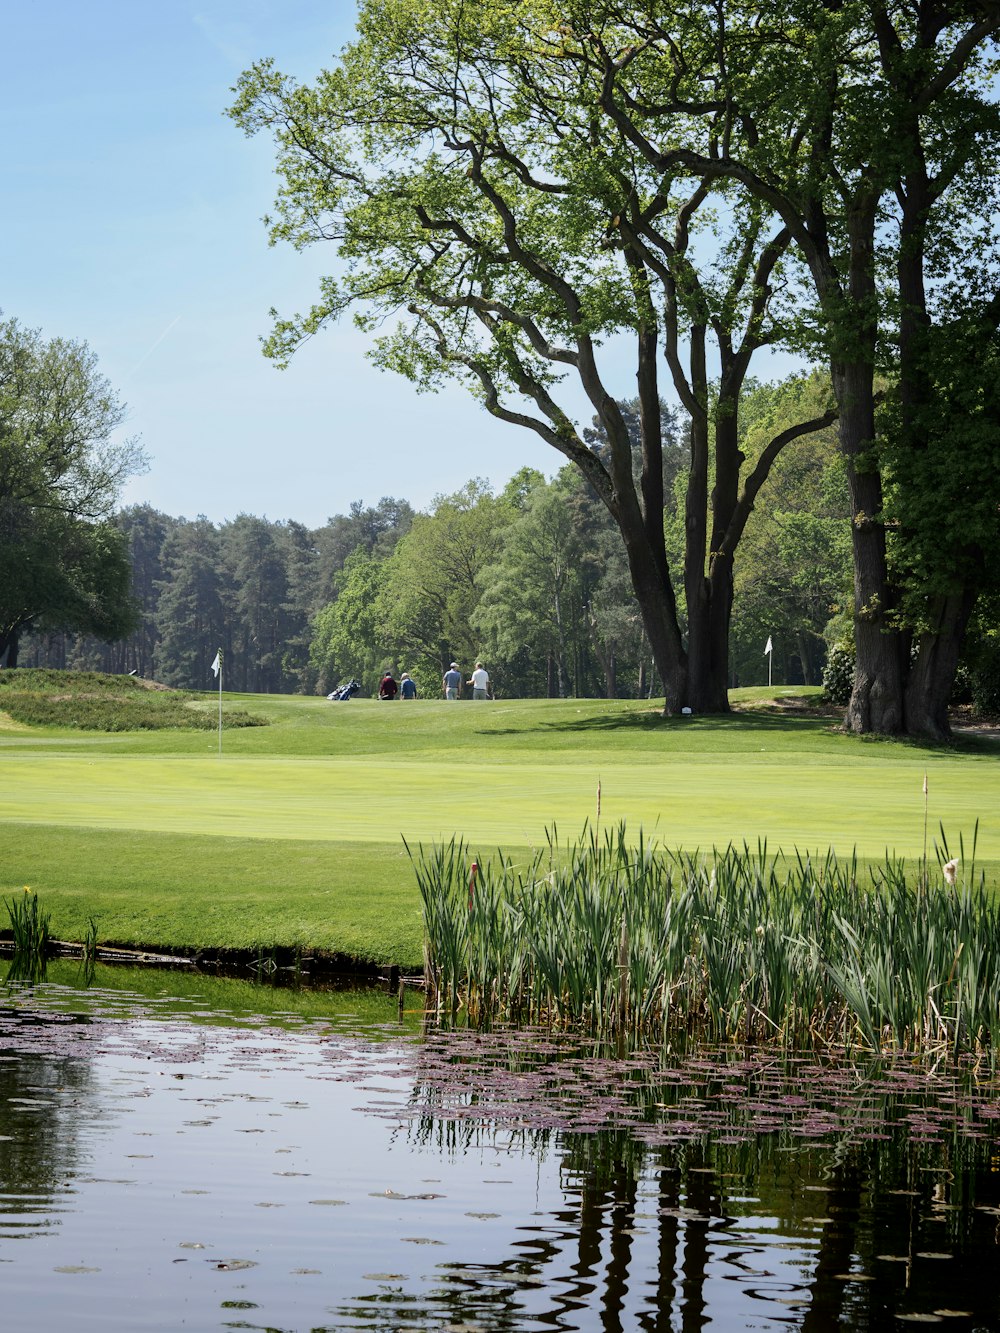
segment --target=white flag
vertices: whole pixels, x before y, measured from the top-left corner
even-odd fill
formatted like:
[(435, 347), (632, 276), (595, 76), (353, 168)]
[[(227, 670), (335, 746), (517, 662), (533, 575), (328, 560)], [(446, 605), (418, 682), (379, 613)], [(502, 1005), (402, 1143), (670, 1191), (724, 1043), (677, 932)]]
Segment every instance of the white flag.
[(221, 670), (221, 649), (217, 651), (216, 656), (211, 665), (211, 668), (215, 677), (218, 677)]
[(764, 655), (768, 655), (772, 653), (773, 649), (771, 636), (769, 636), (764, 651)]

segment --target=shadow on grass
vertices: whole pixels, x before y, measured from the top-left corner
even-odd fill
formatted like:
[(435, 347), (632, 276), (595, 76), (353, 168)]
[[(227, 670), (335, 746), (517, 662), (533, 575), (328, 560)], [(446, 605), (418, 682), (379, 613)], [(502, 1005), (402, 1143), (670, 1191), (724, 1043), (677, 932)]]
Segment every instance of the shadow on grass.
[[(533, 722), (520, 727), (482, 729), (483, 736), (515, 736), (530, 732), (556, 734), (616, 734), (694, 732), (704, 734), (731, 732), (749, 734), (796, 733), (814, 736), (842, 734), (838, 713), (744, 707), (722, 714), (667, 717), (655, 710)], [(949, 740), (942, 742), (904, 736), (863, 735), (854, 738), (864, 743), (902, 746), (921, 751), (938, 752), (948, 750), (971, 755), (995, 755), (1000, 749), (1000, 732), (995, 733), (957, 728)]]
[(582, 718), (537, 722), (514, 728), (492, 728), (482, 734), (496, 735), (516, 735), (528, 732), (575, 733), (615, 733), (669, 731), (719, 732), (723, 731), (768, 732), (799, 730), (812, 733), (836, 731), (836, 727), (828, 716), (791, 715), (770, 710), (741, 710), (723, 714), (669, 717), (651, 710), (640, 713), (597, 715)]

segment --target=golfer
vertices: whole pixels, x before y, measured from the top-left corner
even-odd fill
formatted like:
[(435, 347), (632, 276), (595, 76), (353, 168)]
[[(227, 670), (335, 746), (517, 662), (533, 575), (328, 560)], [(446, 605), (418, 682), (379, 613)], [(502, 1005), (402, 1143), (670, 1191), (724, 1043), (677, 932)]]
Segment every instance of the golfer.
[(456, 662), (452, 662), (450, 669), (444, 675), (442, 679), (442, 685), (445, 698), (449, 700), (459, 700), (462, 683), (462, 675)]
[(477, 661), (471, 679), (466, 683), (473, 686), (473, 700), (489, 699), (489, 677), (481, 661)]

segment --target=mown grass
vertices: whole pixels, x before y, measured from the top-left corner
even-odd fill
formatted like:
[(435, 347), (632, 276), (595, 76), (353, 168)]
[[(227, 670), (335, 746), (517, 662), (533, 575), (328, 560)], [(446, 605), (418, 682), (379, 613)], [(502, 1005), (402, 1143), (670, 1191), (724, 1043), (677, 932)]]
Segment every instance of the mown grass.
[[(887, 849), (912, 860), (923, 853), (925, 772), (931, 838), (940, 821), (954, 841), (980, 819), (980, 860), (992, 884), (1000, 857), (1000, 768), (996, 743), (984, 740), (940, 748), (862, 740), (839, 733), (830, 719), (803, 707), (787, 714), (773, 702), (797, 703), (810, 692), (737, 693), (741, 712), (722, 718), (663, 719), (656, 703), (592, 700), (382, 704), (375, 701), (226, 695), (226, 706), (245, 707), (272, 725), (225, 732), (221, 758), (215, 737), (193, 729), (110, 733), (0, 723), (1, 893), (29, 884), (40, 892), (57, 937), (83, 939), (89, 916), (97, 916), (100, 939), (162, 948), (304, 947), (412, 966), (421, 956), (420, 902), (404, 845), (463, 837), (481, 854), (500, 849), (526, 865), (553, 823), (568, 838), (596, 817), (596, 788), (601, 782), (603, 826), (620, 821), (687, 852), (766, 839), (771, 851), (851, 854), (879, 862)], [(200, 696), (211, 717), (214, 695)]]

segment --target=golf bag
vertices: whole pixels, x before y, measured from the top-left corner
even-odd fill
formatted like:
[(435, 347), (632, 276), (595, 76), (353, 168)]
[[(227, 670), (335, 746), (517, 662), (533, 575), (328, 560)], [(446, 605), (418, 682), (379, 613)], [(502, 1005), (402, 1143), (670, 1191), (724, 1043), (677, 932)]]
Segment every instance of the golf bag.
[(352, 679), (345, 684), (339, 686), (332, 691), (327, 697), (328, 700), (335, 701), (344, 701), (349, 699), (362, 688), (360, 684), (356, 679)]

